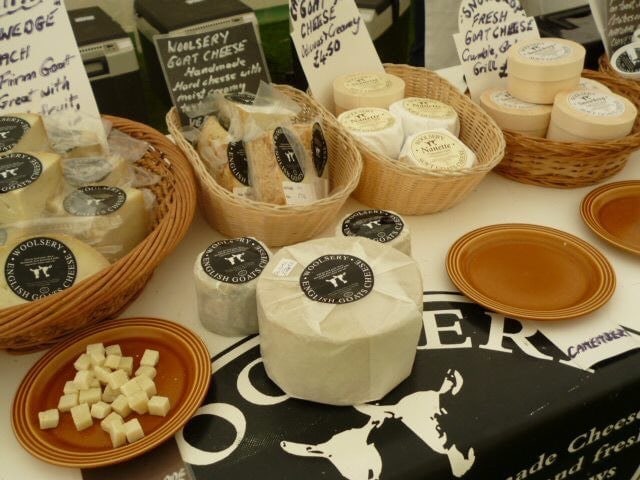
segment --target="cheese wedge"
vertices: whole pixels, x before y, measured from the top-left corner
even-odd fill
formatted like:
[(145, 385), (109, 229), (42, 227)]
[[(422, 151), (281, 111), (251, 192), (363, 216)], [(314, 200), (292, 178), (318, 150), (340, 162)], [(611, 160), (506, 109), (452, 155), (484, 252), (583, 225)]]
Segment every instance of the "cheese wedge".
[(38, 114), (22, 113), (13, 113), (11, 114), (0, 115), (0, 153), (4, 153), (14, 151), (46, 151), (50, 150), (49, 142), (42, 118)]

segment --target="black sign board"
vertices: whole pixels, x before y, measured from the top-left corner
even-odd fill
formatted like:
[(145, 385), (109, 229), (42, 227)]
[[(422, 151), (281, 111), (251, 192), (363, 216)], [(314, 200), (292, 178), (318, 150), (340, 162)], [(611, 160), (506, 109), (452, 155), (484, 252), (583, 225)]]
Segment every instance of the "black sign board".
[(248, 22), (222, 28), (200, 31), (196, 33), (157, 35), (154, 39), (172, 101), (179, 111), (183, 125), (199, 125), (203, 119), (200, 112), (194, 114), (194, 108), (215, 92), (230, 93), (248, 91), (253, 93), (257, 92), (260, 81), (270, 82), (269, 74), (264, 55), (253, 24)]

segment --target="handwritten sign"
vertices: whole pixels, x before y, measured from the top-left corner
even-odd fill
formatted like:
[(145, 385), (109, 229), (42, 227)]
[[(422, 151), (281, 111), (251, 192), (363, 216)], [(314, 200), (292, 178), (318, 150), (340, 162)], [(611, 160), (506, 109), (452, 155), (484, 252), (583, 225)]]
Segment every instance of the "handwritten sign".
[(640, 25), (640, 0), (599, 0), (598, 5), (594, 12), (594, 18), (601, 32), (607, 53), (611, 55), (622, 46), (632, 42), (632, 34)]
[(365, 24), (353, 0), (290, 0), (289, 5), (291, 32), (292, 39), (310, 88), (315, 98), (332, 111), (334, 107), (332, 85), (335, 78), (343, 74), (362, 72), (385, 72)]
[(27, 112), (38, 113), (45, 116), (61, 113), (81, 113), (84, 121), (95, 117), (96, 125), (100, 124), (98, 108), (78, 49), (64, 4), (61, 0), (24, 0), (0, 2), (0, 113)]
[(170, 34), (153, 36), (173, 103), (179, 110), (183, 125), (199, 125), (204, 118), (198, 108), (199, 104), (215, 92), (229, 93), (240, 92), (257, 92), (261, 80), (269, 82), (269, 74), (263, 52), (252, 23), (248, 22), (228, 27), (187, 34)]
[(507, 69), (507, 51), (520, 40), (539, 37), (537, 26), (533, 17), (526, 17), (517, 0), (485, 0), (481, 3), (476, 0), (466, 0), (460, 5), (459, 18), (460, 32), (453, 36), (457, 51), (461, 62), (472, 99), (477, 101), (481, 93), (488, 88), (495, 87), (506, 87)]

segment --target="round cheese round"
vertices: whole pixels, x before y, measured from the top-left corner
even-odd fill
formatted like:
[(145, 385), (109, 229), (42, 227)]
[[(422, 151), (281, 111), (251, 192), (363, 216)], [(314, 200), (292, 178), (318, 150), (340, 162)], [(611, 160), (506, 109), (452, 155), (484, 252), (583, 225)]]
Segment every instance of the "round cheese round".
[(460, 140), (448, 131), (441, 129), (437, 129), (416, 134), (407, 138), (403, 146), (400, 156), (401, 161), (429, 170), (457, 170), (473, 167), (477, 161), (475, 153)]
[(382, 210), (359, 210), (343, 218), (336, 228), (336, 236), (351, 236), (368, 238), (378, 242), (387, 244), (410, 256), (411, 254), (411, 237), (409, 228), (401, 217), (394, 212)]
[(531, 136), (544, 137), (550, 120), (552, 106), (535, 104), (517, 99), (506, 90), (497, 88), (491, 88), (483, 92), (480, 97), (480, 103), (484, 110), (491, 116), (501, 129), (513, 131)]
[(368, 107), (364, 107), (345, 111), (338, 116), (338, 120), (340, 124), (359, 140), (366, 145), (373, 151), (392, 158), (397, 159), (399, 155), (404, 139), (404, 135), (401, 121), (396, 115), (382, 108)]
[(219, 241), (212, 244), (198, 256), (194, 265), (194, 276), (200, 321), (207, 330), (224, 336), (236, 336), (254, 334), (258, 332), (258, 324), (256, 308), (256, 290), (257, 280), (269, 263), (270, 253), (265, 245), (255, 239), (244, 237)]
[(454, 108), (444, 103), (434, 99), (415, 97), (408, 97), (393, 103), (389, 107), (389, 111), (395, 114), (401, 119), (405, 136), (436, 128), (441, 128), (449, 131), (456, 136), (459, 134), (460, 126), (458, 115)]
[(388, 109), (389, 105), (398, 100), (404, 98), (405, 86), (405, 81), (396, 76), (385, 73), (357, 73), (342, 75), (336, 78), (333, 83), (333, 90), (336, 115), (344, 111), (362, 107), (375, 107)]
[(624, 97), (611, 93), (586, 90), (575, 90), (559, 93), (555, 100), (551, 116), (550, 128), (547, 134), (548, 139), (558, 141), (582, 141), (580, 142), (611, 140), (626, 136), (632, 129), (637, 114), (637, 110), (634, 104)]
[(257, 296), (262, 358), (267, 374), (283, 391), (294, 397), (334, 405), (353, 405), (381, 398), (410, 374), (422, 325), (422, 281), (417, 263), (408, 256), (389, 246), (360, 237), (335, 237), (314, 240), (283, 248), (273, 257), (272, 264), (258, 280)]
[(640, 79), (640, 41), (634, 41), (633, 43), (623, 46), (614, 52), (611, 58), (611, 64), (616, 73), (625, 78), (636, 80)]

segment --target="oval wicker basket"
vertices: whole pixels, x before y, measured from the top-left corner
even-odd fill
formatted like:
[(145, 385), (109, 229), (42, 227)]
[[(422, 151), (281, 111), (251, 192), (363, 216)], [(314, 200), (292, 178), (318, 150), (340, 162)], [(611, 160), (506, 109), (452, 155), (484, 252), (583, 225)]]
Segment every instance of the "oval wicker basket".
[[(229, 237), (249, 236), (257, 238), (270, 246), (288, 245), (310, 239), (324, 230), (336, 221), (339, 210), (357, 185), (362, 169), (361, 157), (352, 139), (332, 118), (324, 117), (324, 131), (329, 149), (330, 187), (331, 196), (305, 205), (274, 205), (242, 198), (237, 196), (220, 186), (209, 173), (205, 165), (194, 148), (183, 136), (178, 111), (174, 107), (167, 115), (166, 121), (170, 132), (193, 166), (199, 183), (199, 201), (203, 214), (210, 225), (219, 232)], [(322, 110), (317, 102), (304, 93), (292, 87), (279, 84), (278, 89), (286, 94), (303, 107), (298, 117), (302, 120), (322, 116)]]
[(476, 153), (478, 162), (474, 167), (457, 171), (427, 171), (418, 167), (402, 163), (373, 151), (361, 142), (356, 141), (361, 152), (364, 166), (360, 182), (353, 195), (357, 199), (369, 206), (409, 215), (418, 215), (438, 212), (449, 208), (461, 202), (502, 158), (505, 150), (505, 143), (501, 130), (487, 114), (446, 80), (435, 73), (427, 70), (406, 65), (396, 65), (386, 64), (384, 70), (405, 80), (405, 96), (427, 97), (441, 101), (452, 106), (458, 113), (461, 125), (459, 138)]
[[(507, 149), (504, 159), (495, 170), (499, 174), (518, 182), (558, 188), (572, 188), (592, 185), (617, 173), (625, 166), (630, 154), (640, 147), (640, 118), (637, 118), (630, 135), (618, 140), (577, 143), (553, 141), (542, 138), (532, 137), (505, 130), (504, 134), (507, 142)], [(635, 82), (607, 73), (584, 70), (583, 76), (603, 83), (615, 93), (625, 96), (640, 109), (640, 88)]]
[(134, 137), (148, 142), (150, 147), (138, 164), (158, 175), (161, 180), (151, 188), (157, 200), (153, 221), (154, 229), (135, 249), (109, 267), (68, 289), (51, 296), (29, 303), (0, 310), (0, 348), (24, 351), (47, 347), (80, 328), (116, 316), (139, 294), (160, 262), (174, 249), (184, 236), (194, 216), (196, 205), (196, 193), (195, 180), (190, 165), (177, 147), (161, 133), (143, 124), (120, 118), (105, 116), (117, 129)]

